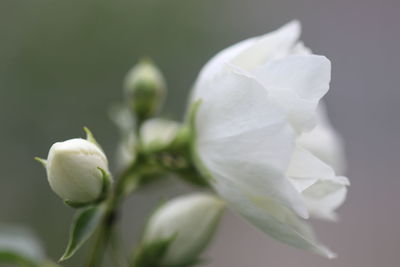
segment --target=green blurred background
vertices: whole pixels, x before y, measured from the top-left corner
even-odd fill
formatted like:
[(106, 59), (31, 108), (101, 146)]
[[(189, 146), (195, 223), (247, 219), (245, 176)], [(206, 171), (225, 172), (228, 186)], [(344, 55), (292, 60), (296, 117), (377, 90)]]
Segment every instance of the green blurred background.
[[(227, 214), (217, 237), (206, 256), (214, 260), (207, 266), (283, 266), (353, 266), (357, 267), (398, 266), (398, 253), (400, 249), (399, 168), (400, 132), (399, 113), (400, 94), (398, 80), (400, 55), (399, 16), (400, 2), (393, 0), (320, 1), (316, 0), (141, 0), (0, 0), (0, 7), (0, 222), (27, 224), (41, 237), (49, 255), (56, 260), (65, 247), (72, 213), (50, 190), (43, 169), (33, 159), (34, 155), (44, 157), (53, 142), (83, 136), (82, 126), (90, 127), (104, 147), (109, 156), (113, 155), (119, 134), (108, 118), (107, 110), (110, 105), (121, 100), (121, 90), (123, 75), (143, 56), (149, 56), (157, 63), (166, 76), (169, 87), (167, 103), (163, 116), (178, 119), (182, 118), (187, 96), (201, 66), (214, 54), (223, 48), (240, 40), (270, 31), (295, 18), (300, 19), (304, 27), (303, 41), (316, 52), (327, 56), (333, 61), (333, 75), (332, 88), (327, 98), (328, 108), (334, 124), (346, 139), (349, 173), (352, 185), (347, 203), (340, 211), (342, 219), (338, 224), (315, 222), (316, 229), (322, 240), (339, 253), (340, 258), (334, 261), (325, 260), (318, 256), (282, 245), (263, 235), (233, 215)], [(125, 243), (133, 244), (147, 211), (162, 196), (169, 196), (192, 189), (175, 181), (140, 193), (127, 202), (123, 224)], [(85, 253), (79, 253), (76, 257), (64, 266), (79, 266), (79, 259)]]

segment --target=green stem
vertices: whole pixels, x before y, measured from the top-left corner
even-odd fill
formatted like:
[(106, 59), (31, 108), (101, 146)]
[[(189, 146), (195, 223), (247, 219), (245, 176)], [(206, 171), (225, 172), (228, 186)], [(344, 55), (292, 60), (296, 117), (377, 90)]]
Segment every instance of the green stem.
[(87, 264), (88, 267), (97, 267), (101, 264), (105, 250), (109, 241), (111, 233), (116, 222), (117, 206), (114, 200), (113, 196), (109, 203), (110, 203), (104, 216), (95, 242)]
[(87, 263), (86, 267), (99, 267), (103, 259), (104, 253), (111, 238), (111, 236), (115, 230), (114, 228), (118, 218), (119, 211), (119, 207), (123, 200), (127, 196), (122, 189), (124, 187), (124, 183), (126, 183), (128, 173), (135, 171), (132, 167), (128, 172), (122, 173), (115, 186), (112, 193), (107, 201), (107, 208), (102, 221), (99, 228), (97, 238), (94, 244)]
[(117, 228), (113, 230), (115, 231), (111, 234), (110, 246), (111, 252), (111, 257), (113, 262), (113, 266), (116, 267), (126, 267), (128, 262), (128, 260), (123, 251), (122, 244), (118, 229)]
[[(95, 242), (86, 267), (99, 267), (102, 261), (104, 253), (110, 240), (112, 234), (116, 223), (119, 207), (123, 200), (140, 186), (149, 181), (141, 181), (144, 179), (148, 179), (149, 174), (157, 174), (171, 171), (186, 176), (186, 180), (199, 184), (201, 183), (196, 180), (199, 178), (191, 176), (194, 173), (193, 166), (178, 166), (167, 164), (163, 161), (154, 163), (149, 155), (140, 153), (140, 148), (138, 147), (137, 157), (135, 162), (131, 167), (121, 174), (114, 187), (111, 195), (108, 200), (106, 212), (100, 226), (97, 238)], [(164, 152), (172, 154), (169, 158), (174, 159), (174, 154), (182, 154), (187, 157), (185, 151), (181, 151), (183, 146), (184, 148), (188, 137), (183, 136), (180, 141), (175, 144)]]

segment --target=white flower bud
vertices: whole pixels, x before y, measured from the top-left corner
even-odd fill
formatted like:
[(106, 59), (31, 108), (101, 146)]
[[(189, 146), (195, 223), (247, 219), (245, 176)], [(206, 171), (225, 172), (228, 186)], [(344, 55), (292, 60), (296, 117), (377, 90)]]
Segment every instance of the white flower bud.
[(197, 259), (199, 255), (209, 242), (213, 235), (222, 213), (224, 204), (220, 199), (210, 194), (199, 193), (173, 199), (161, 207), (151, 218), (147, 226), (144, 237), (144, 241), (145, 247), (161, 241), (171, 239), (171, 242), (161, 260), (161, 266), (180, 266)]
[(102, 150), (96, 145), (86, 140), (77, 138), (53, 144), (49, 152), (46, 167), (48, 180), (53, 191), (63, 199), (73, 202), (80, 203), (87, 203), (97, 200), (101, 195), (103, 187), (103, 175), (99, 168), (108, 173), (108, 162), (106, 157)]
[(171, 120), (161, 119), (160, 118), (148, 120), (141, 126), (140, 131), (140, 137), (142, 146), (144, 150), (149, 151), (159, 150), (164, 148), (170, 145), (174, 140), (181, 125), (177, 122)]
[(133, 112), (135, 112), (141, 120), (155, 115), (160, 108), (164, 99), (166, 88), (166, 84), (163, 76), (159, 69), (154, 64), (147, 60), (144, 60), (139, 63), (127, 74), (124, 85), (126, 98)]

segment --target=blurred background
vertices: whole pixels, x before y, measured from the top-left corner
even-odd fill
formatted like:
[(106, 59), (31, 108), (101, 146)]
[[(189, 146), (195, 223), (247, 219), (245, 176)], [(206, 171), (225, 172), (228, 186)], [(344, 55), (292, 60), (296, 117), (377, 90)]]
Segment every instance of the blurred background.
[[(243, 39), (268, 32), (295, 18), (301, 21), (304, 29), (302, 39), (317, 53), (325, 55), (333, 62), (333, 77), (331, 89), (326, 99), (331, 119), (346, 141), (348, 172), (352, 185), (345, 205), (339, 211), (342, 220), (337, 224), (317, 221), (313, 223), (320, 238), (340, 255), (337, 260), (327, 260), (316, 255), (283, 245), (262, 234), (234, 215), (227, 212), (215, 241), (207, 252), (211, 267), (267, 266), (271, 267), (350, 266), (355, 267), (398, 266), (400, 247), (400, 179), (399, 175), (400, 127), (399, 49), (400, 45), (399, 15), (400, 1), (394, 0), (295, 0), (67, 0), (0, 0), (0, 222), (29, 225), (41, 238), (51, 258), (58, 259), (67, 243), (68, 228), (73, 212), (49, 189), (44, 170), (33, 160), (34, 156), (46, 157), (49, 147), (54, 142), (84, 135), (82, 126), (89, 126), (110, 156), (114, 155), (118, 134), (108, 117), (107, 110), (110, 105), (121, 100), (121, 90), (123, 75), (143, 56), (151, 56), (165, 73), (170, 88), (164, 116), (181, 120), (190, 88), (202, 65), (214, 54), (225, 47)], [(171, 196), (192, 189), (175, 181), (141, 192), (127, 202), (122, 223), (126, 245), (134, 244), (145, 217), (161, 196)], [(64, 266), (78, 266), (84, 251)]]

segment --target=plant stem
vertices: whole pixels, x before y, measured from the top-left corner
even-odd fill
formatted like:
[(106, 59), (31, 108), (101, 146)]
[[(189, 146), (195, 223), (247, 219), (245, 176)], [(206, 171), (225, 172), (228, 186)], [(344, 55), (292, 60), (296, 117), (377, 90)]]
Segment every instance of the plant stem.
[(103, 259), (104, 253), (111, 238), (112, 233), (115, 231), (114, 227), (117, 221), (119, 212), (119, 207), (121, 203), (126, 196), (122, 190), (121, 190), (125, 183), (129, 173), (133, 171), (133, 167), (126, 172), (122, 173), (117, 181), (109, 198), (107, 201), (107, 205), (105, 214), (99, 228), (97, 238), (94, 244), (87, 263), (86, 267), (99, 267)]
[(127, 266), (128, 262), (128, 258), (124, 255), (123, 247), (121, 245), (121, 240), (118, 229), (116, 227), (111, 235), (110, 245), (111, 253), (111, 258), (113, 262), (113, 266), (116, 267), (123, 267)]
[(103, 258), (104, 252), (107, 247), (108, 242), (114, 226), (116, 221), (116, 213), (117, 213), (116, 209), (117, 207), (112, 196), (112, 198), (104, 216), (95, 242), (87, 265), (89, 267), (96, 267), (100, 266)]

